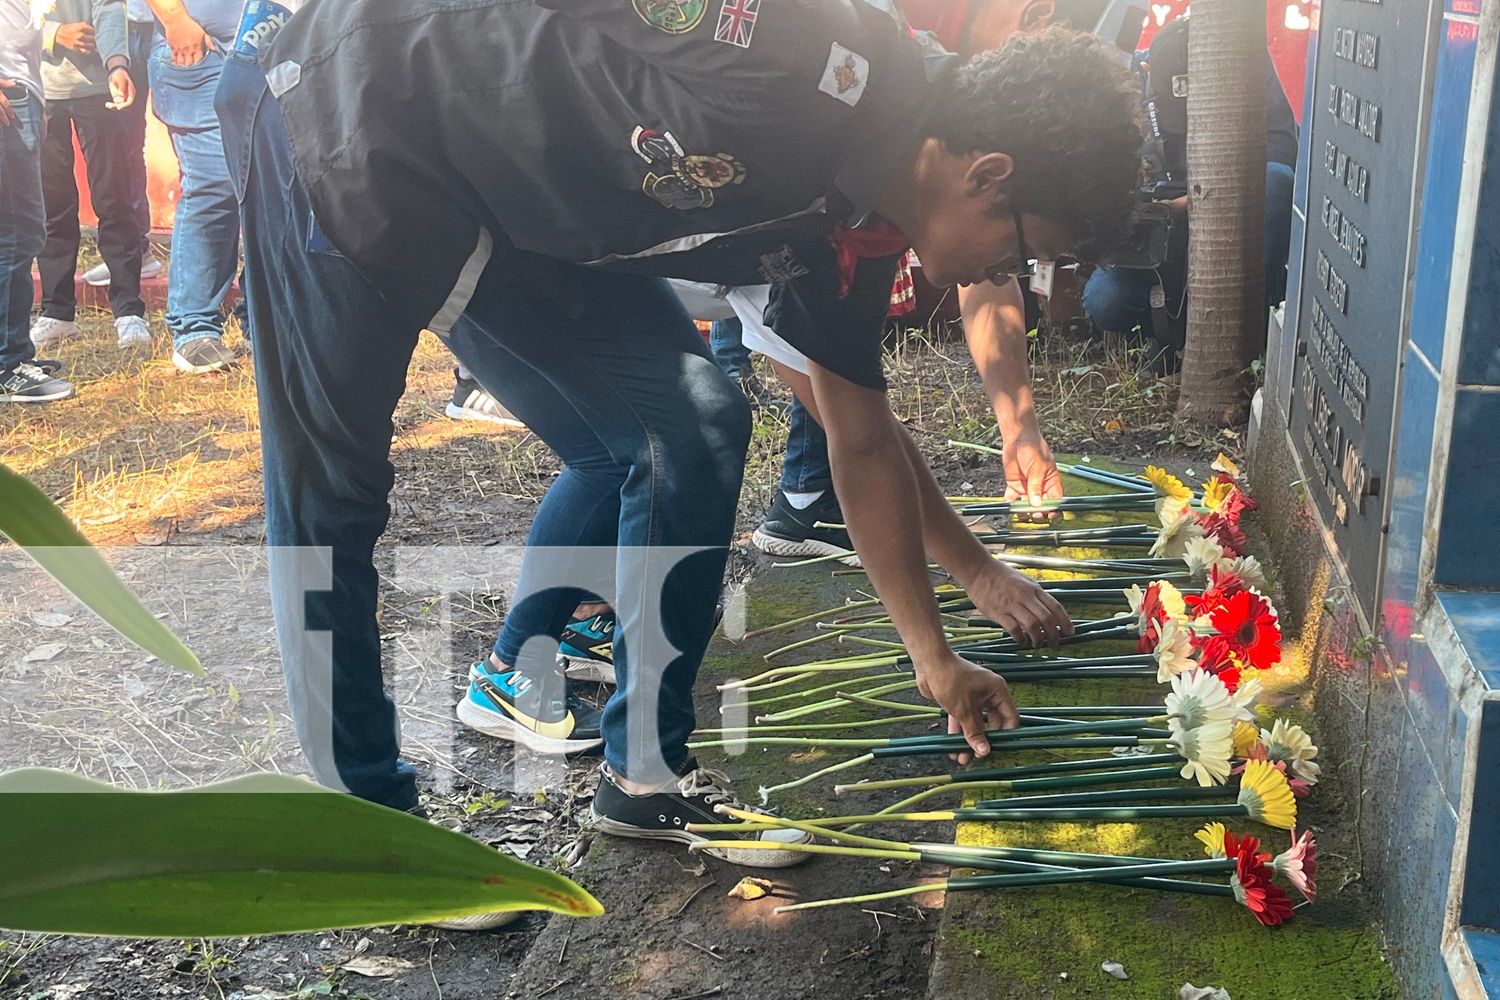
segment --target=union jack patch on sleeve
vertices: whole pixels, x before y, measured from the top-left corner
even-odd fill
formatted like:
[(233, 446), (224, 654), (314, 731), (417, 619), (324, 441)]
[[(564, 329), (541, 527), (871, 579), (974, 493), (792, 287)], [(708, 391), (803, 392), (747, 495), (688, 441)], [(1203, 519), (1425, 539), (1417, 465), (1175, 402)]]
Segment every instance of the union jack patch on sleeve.
[(715, 41), (723, 42), (743, 48), (750, 46), (758, 11), (760, 0), (723, 0), (720, 14), (714, 37)]

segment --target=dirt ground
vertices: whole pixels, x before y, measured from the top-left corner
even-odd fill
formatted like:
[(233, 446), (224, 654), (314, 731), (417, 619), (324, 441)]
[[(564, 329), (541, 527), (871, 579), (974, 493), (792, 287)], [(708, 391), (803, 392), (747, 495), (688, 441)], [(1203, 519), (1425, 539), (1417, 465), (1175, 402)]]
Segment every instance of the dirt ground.
[[(559, 867), (599, 896), (613, 916), (581, 923), (530, 915), (499, 933), (464, 934), (402, 927), (229, 941), (125, 941), (0, 933), (0, 1000), (107, 1000), (152, 997), (258, 1000), (326, 996), (400, 1000), (495, 997), (829, 1000), (920, 996), (926, 988), (940, 895), (889, 908), (813, 911), (794, 921), (768, 918), (776, 898), (745, 904), (724, 895), (742, 873), (712, 859), (701, 865), (679, 848), (592, 839), (583, 824), (597, 775), (594, 761), (578, 761), (565, 770), (512, 756), (509, 746), (472, 733), (451, 721), (468, 666), (488, 648), (505, 613), (503, 574), (560, 463), (533, 435), (447, 420), (441, 410), (452, 390), (451, 360), (434, 339), (423, 337), (397, 418), (392, 526), (380, 549), (387, 677), (401, 713), (405, 745), (434, 818), (534, 863)], [(248, 360), (232, 372), (193, 378), (173, 370), (159, 315), (154, 356), (118, 353), (107, 318), (89, 316), (83, 338), (57, 352), (80, 397), (50, 408), (0, 411), (0, 459), (39, 482), (101, 544), (144, 599), (200, 654), (210, 677), (192, 680), (152, 661), (107, 630), (12, 549), (0, 556), (0, 768), (57, 765), (133, 787), (182, 787), (260, 768), (305, 774), (282, 689), (265, 579), (257, 422)], [(1233, 431), (1208, 441), (1173, 425), (1174, 382), (1136, 374), (1138, 358), (1126, 344), (1042, 336), (1034, 343), (1035, 385), (1044, 429), (1056, 450), (1204, 465), (1216, 450), (1236, 451)], [(994, 421), (960, 339), (911, 330), (888, 355), (893, 402), (950, 492), (988, 494), (1004, 488), (994, 459), (947, 445), (950, 439), (997, 445)], [(772, 571), (747, 543), (775, 488), (786, 425), (763, 412), (752, 443), (731, 575), (750, 592), (751, 626), (841, 602), (857, 585), (819, 568)], [(774, 876), (779, 895), (824, 896), (907, 884), (924, 873), (899, 864), (819, 858), (817, 863)], [(700, 719), (716, 716), (713, 682), (757, 661), (770, 639), (735, 646), (718, 638), (700, 682)], [(745, 789), (806, 759), (705, 756), (704, 763), (725, 767)], [(788, 808), (818, 809), (813, 800), (793, 799)]]

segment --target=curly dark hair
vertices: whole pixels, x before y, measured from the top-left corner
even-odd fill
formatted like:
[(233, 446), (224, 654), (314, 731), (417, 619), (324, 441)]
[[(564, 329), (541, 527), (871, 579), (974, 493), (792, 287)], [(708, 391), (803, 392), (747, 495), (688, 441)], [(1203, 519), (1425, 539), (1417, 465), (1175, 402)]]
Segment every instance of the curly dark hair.
[(1126, 240), (1143, 175), (1142, 88), (1109, 48), (1090, 35), (1056, 26), (1012, 35), (1000, 49), (978, 55), (949, 78), (935, 102), (926, 131), (956, 155), (1002, 151), (1014, 158), (1014, 172), (1003, 186), (1004, 200), (995, 205), (995, 212), (1028, 212), (1059, 223), (1074, 239), (1073, 256), (1091, 262)]

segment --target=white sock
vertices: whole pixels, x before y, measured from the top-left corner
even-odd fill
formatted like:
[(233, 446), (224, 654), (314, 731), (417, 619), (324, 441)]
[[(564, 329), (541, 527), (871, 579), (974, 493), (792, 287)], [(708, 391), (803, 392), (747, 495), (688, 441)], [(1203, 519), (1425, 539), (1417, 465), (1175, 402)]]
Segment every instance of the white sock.
[(825, 494), (824, 489), (812, 492), (796, 493), (782, 491), (788, 502), (794, 509), (803, 510), (809, 507)]
[(472, 379), (472, 374), (460, 360), (457, 365), (457, 378), (461, 380), (468, 380)]

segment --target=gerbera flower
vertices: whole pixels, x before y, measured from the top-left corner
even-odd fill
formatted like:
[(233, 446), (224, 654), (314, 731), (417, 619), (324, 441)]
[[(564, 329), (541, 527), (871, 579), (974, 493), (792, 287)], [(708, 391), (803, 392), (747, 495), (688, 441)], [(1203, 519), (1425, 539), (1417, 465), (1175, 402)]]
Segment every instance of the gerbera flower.
[(1152, 557), (1167, 558), (1183, 558), (1187, 545), (1192, 539), (1204, 537), (1204, 529), (1190, 511), (1185, 510), (1176, 519), (1169, 522), (1164, 519), (1161, 532), (1149, 552)]
[(1262, 692), (1262, 686), (1259, 678), (1252, 678), (1238, 686), (1237, 690), (1231, 693), (1231, 699), (1234, 706), (1237, 721), (1241, 723), (1252, 723), (1256, 721), (1255, 702)]
[(1238, 578), (1245, 586), (1259, 590), (1264, 590), (1267, 585), (1263, 567), (1255, 557), (1247, 555), (1230, 559), (1219, 565), (1222, 570)]
[[(1237, 900), (1248, 908), (1263, 925), (1276, 926), (1293, 915), (1293, 908), (1284, 891), (1271, 882), (1272, 872), (1266, 864), (1266, 856), (1258, 853), (1259, 842), (1256, 838), (1247, 837), (1237, 843), (1238, 851), (1232, 855), (1236, 860), (1236, 871), (1231, 877), (1231, 883)], [(1226, 847), (1231, 841), (1233, 834), (1226, 834)]]
[(1186, 762), (1180, 774), (1183, 778), (1197, 781), (1199, 785), (1206, 787), (1224, 783), (1230, 775), (1230, 755), (1232, 751), (1232, 725), (1227, 722), (1217, 722), (1192, 730), (1174, 733), (1172, 741)]
[(1193, 657), (1194, 649), (1192, 632), (1175, 619), (1168, 618), (1158, 627), (1155, 648), (1153, 652), (1158, 664), (1158, 683), (1167, 683), (1178, 675), (1194, 670), (1197, 665)]
[(1266, 747), (1268, 760), (1285, 763), (1296, 777), (1310, 785), (1316, 784), (1321, 771), (1320, 765), (1314, 762), (1319, 750), (1302, 727), (1277, 718), (1270, 731), (1261, 730), (1260, 737)]
[(1247, 542), (1246, 536), (1241, 528), (1222, 513), (1215, 512), (1194, 519), (1203, 535), (1218, 543), (1228, 555), (1235, 557), (1243, 555)]
[(1292, 884), (1310, 903), (1315, 901), (1316, 892), (1315, 879), (1317, 868), (1317, 848), (1309, 830), (1304, 830), (1299, 838), (1293, 827), (1293, 845), (1288, 851), (1275, 857), (1271, 864), (1272, 869), (1286, 877)]
[(1212, 627), (1226, 639), (1229, 650), (1238, 659), (1258, 669), (1267, 669), (1281, 660), (1281, 635), (1274, 610), (1263, 596), (1253, 591), (1244, 591), (1233, 595), (1210, 613)]
[(1239, 476), (1239, 470), (1235, 463), (1222, 453), (1219, 453), (1211, 465), (1211, 469), (1227, 476), (1234, 480), (1238, 480)]
[[(1197, 619), (1202, 619), (1236, 593), (1247, 589), (1242, 579), (1231, 571), (1229, 560), (1221, 560), (1209, 570), (1204, 591), (1201, 595), (1185, 597), (1185, 603), (1189, 613)], [(1211, 623), (1199, 621), (1205, 629), (1211, 629)]]
[(1235, 488), (1233, 483), (1218, 478), (1203, 485), (1203, 498), (1204, 506), (1213, 511), (1219, 511), (1224, 502)]
[(1235, 704), (1222, 681), (1212, 673), (1196, 669), (1188, 673), (1171, 676), (1172, 693), (1165, 698), (1169, 726), (1175, 735), (1216, 723), (1232, 723), (1236, 714)]
[(1138, 632), (1144, 635), (1150, 626), (1170, 618), (1182, 621), (1186, 618), (1186, 603), (1180, 591), (1168, 581), (1157, 580), (1151, 583), (1143, 592), (1137, 584), (1123, 590), (1132, 611), (1137, 617)]
[(1183, 557), (1191, 574), (1196, 577), (1205, 575), (1225, 557), (1224, 548), (1209, 538), (1203, 538), (1190, 538), (1184, 548)]
[(1210, 822), (1194, 834), (1195, 838), (1202, 842), (1205, 846), (1205, 852), (1209, 857), (1219, 859), (1226, 858), (1225, 847), (1226, 828), (1222, 822)]
[(1236, 723), (1233, 734), (1233, 753), (1234, 757), (1244, 760), (1254, 759), (1259, 751), (1260, 759), (1264, 759), (1264, 747), (1260, 740), (1259, 732), (1256, 727), (1247, 722), (1241, 721)]
[(1250, 818), (1267, 825), (1283, 829), (1291, 829), (1296, 819), (1296, 802), (1285, 775), (1268, 761), (1250, 760), (1246, 765), (1241, 780), (1238, 802), (1245, 807)]
[(1160, 467), (1148, 466), (1145, 471), (1145, 476), (1152, 484), (1159, 496), (1169, 497), (1186, 502), (1192, 501), (1193, 491), (1180, 480)]

